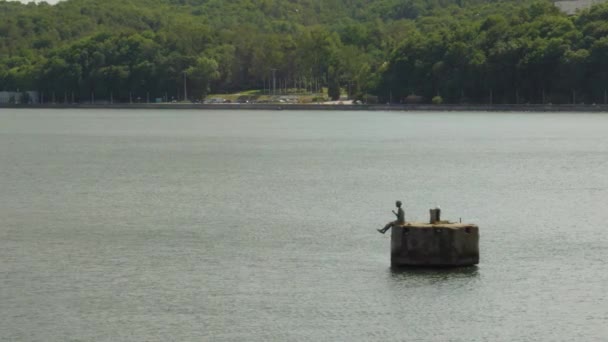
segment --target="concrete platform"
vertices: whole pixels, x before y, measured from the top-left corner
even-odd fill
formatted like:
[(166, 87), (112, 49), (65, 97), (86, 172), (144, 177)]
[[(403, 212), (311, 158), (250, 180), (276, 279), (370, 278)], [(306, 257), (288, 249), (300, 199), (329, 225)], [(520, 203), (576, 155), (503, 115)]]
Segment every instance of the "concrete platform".
[(473, 224), (453, 223), (442, 221), (435, 223), (425, 223), (413, 222), (392, 228), (391, 243), (391, 267), (412, 266), (445, 267), (474, 265), (479, 263), (479, 227)]

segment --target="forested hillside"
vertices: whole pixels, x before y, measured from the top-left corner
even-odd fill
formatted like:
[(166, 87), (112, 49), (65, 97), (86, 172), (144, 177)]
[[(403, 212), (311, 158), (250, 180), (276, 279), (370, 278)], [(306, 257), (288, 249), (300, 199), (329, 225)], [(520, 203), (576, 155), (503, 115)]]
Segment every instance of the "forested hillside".
[(111, 95), (115, 101), (127, 101), (131, 97), (182, 97), (185, 77), (190, 99), (201, 98), (206, 94), (268, 88), (275, 76), (274, 87), (317, 89), (326, 86), (334, 97), (340, 88), (348, 90), (352, 96), (377, 95), (380, 100), (398, 102), (407, 99), (453, 103), (539, 103), (604, 102), (608, 85), (608, 5), (600, 5), (570, 17), (562, 14), (548, 1), (418, 0), (70, 0), (54, 5), (0, 1), (0, 90), (38, 90), (62, 99), (73, 92), (76, 99), (108, 99)]

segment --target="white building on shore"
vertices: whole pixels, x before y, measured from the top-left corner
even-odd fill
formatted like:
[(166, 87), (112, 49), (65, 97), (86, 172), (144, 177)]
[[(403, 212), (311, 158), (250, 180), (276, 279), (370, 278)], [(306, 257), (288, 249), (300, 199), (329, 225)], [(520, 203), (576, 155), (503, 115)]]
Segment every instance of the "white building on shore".
[(21, 104), (25, 99), (28, 104), (35, 104), (39, 103), (39, 95), (37, 91), (27, 91), (23, 92), (7, 91), (0, 91), (0, 104)]
[(566, 0), (564, 1), (555, 1), (554, 4), (563, 12), (569, 15), (573, 15), (579, 10), (586, 9), (594, 5), (606, 2), (606, 0)]

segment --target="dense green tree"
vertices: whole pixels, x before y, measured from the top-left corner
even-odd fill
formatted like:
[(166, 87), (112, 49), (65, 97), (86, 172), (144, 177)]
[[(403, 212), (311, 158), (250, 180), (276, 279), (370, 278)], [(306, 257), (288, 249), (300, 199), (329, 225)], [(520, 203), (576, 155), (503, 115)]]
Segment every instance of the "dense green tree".
[(474, 102), (479, 103), (538, 103), (605, 102), (608, 85), (608, 4), (600, 4), (571, 16), (564, 15), (548, 0), (328, 0), (322, 1), (254, 0), (67, 0), (52, 6), (45, 3), (29, 4), (0, 0), (0, 90), (39, 90), (47, 100), (54, 94), (59, 100), (73, 97), (78, 101), (99, 100), (130, 101), (161, 97), (183, 99), (185, 85), (192, 97), (201, 97), (210, 92), (229, 92), (247, 89), (269, 89), (273, 78), (277, 88), (291, 87), (316, 91), (327, 86), (333, 98), (339, 97), (340, 89), (346, 89), (350, 97), (362, 98), (364, 94), (377, 95), (381, 101), (404, 101), (409, 97), (429, 102), (438, 95), (446, 103)]
[(196, 61), (194, 65), (188, 68), (185, 72), (188, 76), (193, 82), (191, 83), (196, 92), (198, 92), (200, 97), (204, 97), (209, 91), (211, 82), (219, 78), (218, 63), (213, 59), (205, 57), (199, 57)]

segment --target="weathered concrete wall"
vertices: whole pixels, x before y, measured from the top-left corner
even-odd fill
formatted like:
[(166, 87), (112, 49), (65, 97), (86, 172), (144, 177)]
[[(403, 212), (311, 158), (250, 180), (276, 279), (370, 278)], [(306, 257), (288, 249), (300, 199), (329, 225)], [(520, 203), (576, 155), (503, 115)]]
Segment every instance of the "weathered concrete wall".
[(401, 227), (392, 227), (391, 244), (391, 267), (408, 266), (459, 266), (474, 265), (479, 263), (479, 230), (477, 226), (472, 224), (438, 224), (416, 223), (407, 223)]

